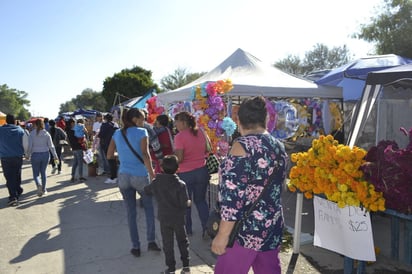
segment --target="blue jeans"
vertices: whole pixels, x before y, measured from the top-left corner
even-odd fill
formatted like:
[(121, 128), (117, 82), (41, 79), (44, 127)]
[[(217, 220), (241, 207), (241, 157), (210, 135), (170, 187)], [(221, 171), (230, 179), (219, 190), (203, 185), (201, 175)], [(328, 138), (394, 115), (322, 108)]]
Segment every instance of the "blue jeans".
[[(190, 198), (196, 206), (201, 223), (202, 227), (202, 232), (206, 229), (206, 225), (209, 214), (209, 210), (208, 205), (206, 200), (206, 196), (209, 185), (210, 176), (206, 166), (199, 168), (188, 172), (178, 173), (178, 175), (186, 184), (188, 192)], [(188, 234), (192, 234), (192, 229), (191, 208), (188, 207), (186, 217), (186, 230)]]
[(101, 169), (107, 174), (111, 173), (110, 172), (110, 168), (106, 153), (107, 153), (107, 150), (104, 149), (100, 146), (99, 145), (98, 152), (98, 164)]
[(152, 196), (146, 195), (143, 190), (144, 187), (149, 184), (149, 177), (135, 176), (119, 173), (117, 179), (119, 188), (125, 202), (128, 220), (129, 230), (130, 237), (132, 242), (133, 248), (140, 249), (140, 243), (137, 225), (137, 211), (136, 204), (137, 206), (136, 195), (137, 192), (141, 193), (145, 214), (147, 234), (147, 239), (148, 243), (155, 241), (155, 225), (154, 210)]
[(5, 157), (1, 158), (1, 163), (4, 177), (5, 177), (8, 190), (9, 194), (9, 199), (13, 199), (18, 198), (18, 196), (24, 191), (21, 187), (21, 174), (23, 161), (21, 156), (19, 157)]
[(76, 169), (78, 166), (78, 171), (79, 177), (83, 177), (83, 151), (79, 149), (80, 150), (73, 150), (73, 163), (72, 167), (71, 176), (74, 178), (76, 174)]
[(46, 177), (47, 179), (46, 173), (46, 169), (49, 162), (50, 156), (49, 151), (45, 152), (36, 152), (32, 153), (31, 158), (33, 176), (36, 186), (40, 185), (38, 177), (41, 175), (41, 182), (42, 190), (45, 191), (46, 189)]

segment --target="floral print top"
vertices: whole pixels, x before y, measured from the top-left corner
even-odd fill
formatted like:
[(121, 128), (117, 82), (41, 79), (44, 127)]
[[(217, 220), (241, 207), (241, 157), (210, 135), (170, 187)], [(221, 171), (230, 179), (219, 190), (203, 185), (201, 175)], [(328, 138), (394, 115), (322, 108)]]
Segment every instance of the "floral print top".
[(286, 174), (287, 154), (286, 154), (282, 143), (269, 134), (258, 134), (256, 135), (248, 135), (237, 138), (236, 141), (241, 144), (243, 148), (246, 152), (246, 156), (237, 156), (229, 155), (221, 164), (219, 172), (219, 185), (218, 198), (222, 220), (231, 221), (240, 220), (260, 194), (268, 182), (269, 176), (275, 172), (272, 182), (252, 212), (240, 227), (239, 232), (236, 239), (238, 243), (244, 247), (258, 251), (264, 251), (276, 249), (281, 243), (282, 234), (284, 222), (281, 201), (281, 195), (282, 187)]

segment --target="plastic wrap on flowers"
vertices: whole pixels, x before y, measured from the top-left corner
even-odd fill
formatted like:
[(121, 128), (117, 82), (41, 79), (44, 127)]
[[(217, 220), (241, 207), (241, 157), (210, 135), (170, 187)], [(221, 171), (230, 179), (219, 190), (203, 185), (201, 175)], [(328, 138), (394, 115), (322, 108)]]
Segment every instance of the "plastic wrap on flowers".
[(404, 129), (403, 132), (409, 135), (410, 140), (409, 145), (405, 148), (401, 150), (396, 142), (383, 140), (379, 142), (377, 146), (370, 148), (365, 158), (367, 162), (361, 167), (365, 175), (365, 178), (375, 186), (376, 190), (382, 192), (386, 200), (386, 207), (405, 214), (412, 214), (412, 129), (407, 133)]

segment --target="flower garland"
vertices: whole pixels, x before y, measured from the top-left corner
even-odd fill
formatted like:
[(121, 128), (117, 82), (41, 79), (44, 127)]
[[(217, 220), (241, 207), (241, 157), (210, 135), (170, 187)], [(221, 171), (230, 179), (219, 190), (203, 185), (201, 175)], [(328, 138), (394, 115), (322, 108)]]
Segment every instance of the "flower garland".
[(356, 147), (351, 148), (347, 146), (339, 144), (331, 135), (325, 136), (321, 135), (318, 139), (313, 140), (311, 148), (306, 152), (293, 153), (291, 156), (291, 161), (297, 164), (290, 169), (288, 188), (293, 192), (298, 190), (304, 193), (305, 198), (312, 198), (314, 194), (323, 194), (329, 200), (337, 203), (340, 208), (347, 206), (352, 206), (363, 207), (370, 211), (385, 211), (385, 200), (382, 192), (376, 191), (374, 185), (367, 182), (363, 177), (363, 173), (359, 168), (365, 161), (366, 150)]

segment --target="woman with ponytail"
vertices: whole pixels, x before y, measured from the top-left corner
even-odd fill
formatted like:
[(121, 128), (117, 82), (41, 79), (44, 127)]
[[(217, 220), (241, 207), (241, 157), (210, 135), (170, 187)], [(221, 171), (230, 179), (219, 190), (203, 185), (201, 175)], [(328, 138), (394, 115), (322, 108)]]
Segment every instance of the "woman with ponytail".
[[(178, 158), (179, 162), (179, 167), (178, 176), (186, 183), (188, 191), (189, 197), (195, 204), (198, 212), (202, 227), (202, 236), (205, 235), (206, 224), (209, 213), (208, 205), (206, 201), (206, 197), (210, 176), (207, 169), (205, 158), (208, 153), (207, 152), (206, 139), (204, 134), (198, 129), (195, 118), (193, 115), (188, 112), (180, 112), (174, 117), (175, 121), (175, 125), (178, 132), (174, 139), (175, 154)], [(191, 210), (189, 207), (186, 216), (186, 228), (188, 236), (192, 234), (192, 227)]]
[[(139, 109), (133, 108), (124, 111), (122, 116), (123, 128), (115, 131), (110, 142), (107, 154), (107, 160), (114, 160), (114, 152), (117, 151), (120, 163), (117, 178), (119, 188), (125, 202), (127, 213), (130, 237), (132, 242), (132, 247), (131, 252), (134, 256), (139, 257), (141, 252), (140, 247), (140, 243), (137, 225), (136, 192), (139, 192), (142, 196), (146, 220), (147, 234), (148, 250), (161, 251), (155, 241), (155, 225), (153, 204), (152, 197), (145, 194), (143, 190), (154, 178), (154, 172), (148, 146), (148, 133), (143, 127), (144, 115)], [(126, 139), (141, 158), (141, 160), (134, 153), (127, 143)]]

